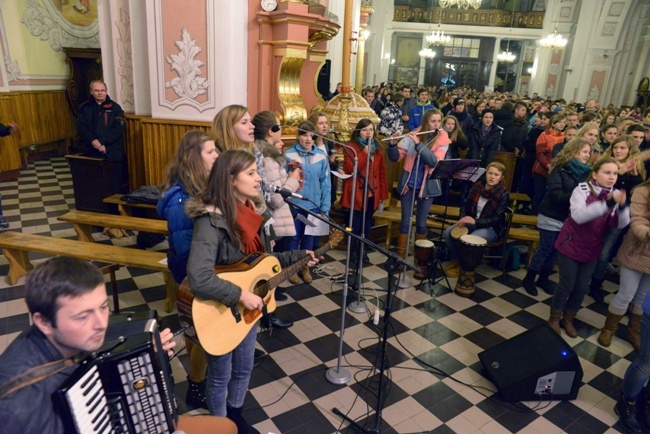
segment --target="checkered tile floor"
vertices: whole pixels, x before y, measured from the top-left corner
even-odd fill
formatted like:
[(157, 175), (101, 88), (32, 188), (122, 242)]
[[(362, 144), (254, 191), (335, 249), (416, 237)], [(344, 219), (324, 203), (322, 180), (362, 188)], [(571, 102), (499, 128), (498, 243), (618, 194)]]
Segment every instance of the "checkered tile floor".
[[(517, 407), (499, 400), (477, 357), (478, 353), (546, 321), (549, 311), (549, 296), (529, 297), (520, 287), (526, 269), (511, 272), (504, 281), (498, 271), (483, 263), (477, 270), (477, 292), (473, 299), (461, 298), (439, 285), (434, 288), (434, 296), (411, 288), (398, 291), (395, 301), (387, 353), (388, 371), (381, 429), (385, 433), (446, 432), (467, 433), (600, 433), (621, 431), (613, 408), (624, 372), (636, 354), (629, 343), (623, 340), (625, 328), (621, 327), (610, 348), (603, 348), (595, 341), (608, 306), (588, 298), (577, 317), (579, 337), (572, 340), (563, 335), (579, 356), (585, 374), (578, 397), (575, 401), (527, 402)], [(352, 375), (352, 380), (344, 386), (332, 385), (325, 378), (326, 369), (337, 365), (342, 296), (341, 285), (329, 278), (343, 271), (344, 251), (331, 251), (312, 285), (298, 284), (288, 290), (289, 300), (279, 303), (278, 315), (296, 322), (291, 329), (259, 334), (258, 345), (268, 353), (255, 368), (245, 406), (245, 416), (263, 433), (313, 433), (352, 432), (331, 410), (335, 407), (368, 427), (373, 425), (377, 386), (377, 328), (372, 325), (371, 314), (346, 314), (342, 364)], [(74, 206), (71, 178), (64, 158), (30, 164), (17, 181), (0, 184), (4, 214), (14, 230), (75, 239), (75, 234), (70, 224), (58, 222), (56, 218)], [(165, 288), (162, 275), (144, 270), (123, 268), (117, 273), (121, 307), (136, 310), (152, 308), (164, 315)], [(22, 280), (11, 288), (0, 278), (0, 353), (30, 322), (22, 297)], [(370, 253), (372, 264), (364, 270), (363, 292), (371, 313), (385, 302), (386, 277), (379, 253)], [(181, 412), (198, 412), (185, 406), (187, 356), (182, 355), (173, 362), (177, 396)], [(135, 246), (135, 237), (115, 241), (95, 233), (98, 242)], [(0, 275), (6, 275), (9, 269), (3, 255), (0, 259)], [(614, 293), (618, 284), (607, 281), (605, 288)], [(41, 255), (29, 254), (34, 264), (45, 258)], [(445, 377), (433, 372), (428, 364), (451, 376)], [(155, 249), (164, 250), (167, 243), (161, 243)]]

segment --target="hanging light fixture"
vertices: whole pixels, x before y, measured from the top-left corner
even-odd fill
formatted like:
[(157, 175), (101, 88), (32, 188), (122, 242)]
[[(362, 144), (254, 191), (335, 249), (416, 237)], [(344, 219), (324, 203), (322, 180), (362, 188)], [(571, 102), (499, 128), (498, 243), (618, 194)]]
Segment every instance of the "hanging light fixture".
[[(502, 52), (497, 55), (498, 62), (513, 63), (517, 57), (509, 50), (509, 45), (510, 39), (508, 39), (507, 44), (506, 52)], [(510, 30), (509, 28), (510, 37), (511, 39), (512, 32), (512, 28), (514, 16), (515, 2), (513, 2), (513, 9), (511, 17)]]
[(436, 53), (432, 50), (430, 48), (426, 48), (424, 49), (419, 51), (419, 56), (424, 58), (427, 59), (432, 59), (435, 57)]
[(442, 31), (439, 22), (437, 31), (432, 31), (432, 34), (427, 36), (426, 39), (427, 45), (439, 46), (449, 44), (451, 39), (449, 35), (445, 35), (444, 31)]
[(482, 0), (439, 0), (439, 4), (441, 8), (448, 8), (456, 5), (459, 9), (463, 9), (467, 10), (471, 7), (474, 9), (479, 9), (481, 5)]
[(564, 48), (567, 44), (568, 40), (563, 38), (562, 35), (557, 33), (558, 22), (556, 22), (555, 29), (553, 33), (548, 35), (546, 38), (539, 40), (539, 46), (546, 48), (551, 48), (555, 50), (559, 50)]

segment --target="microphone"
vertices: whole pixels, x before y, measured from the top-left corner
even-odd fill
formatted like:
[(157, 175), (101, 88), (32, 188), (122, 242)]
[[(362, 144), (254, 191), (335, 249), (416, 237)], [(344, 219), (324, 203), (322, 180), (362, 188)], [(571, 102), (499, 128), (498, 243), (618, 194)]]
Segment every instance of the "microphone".
[(271, 193), (276, 193), (280, 194), (283, 198), (294, 198), (304, 200), (308, 200), (301, 195), (297, 193), (291, 192), (290, 190), (282, 188), (273, 184), (264, 184), (264, 191)]
[(274, 133), (275, 133), (281, 130), (282, 126), (280, 125), (274, 125), (271, 127), (271, 131)]

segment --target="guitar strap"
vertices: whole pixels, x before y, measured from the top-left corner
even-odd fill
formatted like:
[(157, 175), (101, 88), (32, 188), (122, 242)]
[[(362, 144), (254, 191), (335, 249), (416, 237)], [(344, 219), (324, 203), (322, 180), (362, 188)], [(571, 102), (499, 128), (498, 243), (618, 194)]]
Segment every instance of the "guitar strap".
[(36, 383), (73, 366), (81, 361), (89, 355), (83, 352), (71, 357), (51, 362), (33, 367), (21, 374), (16, 375), (0, 386), (0, 399), (4, 399), (15, 392), (21, 389)]

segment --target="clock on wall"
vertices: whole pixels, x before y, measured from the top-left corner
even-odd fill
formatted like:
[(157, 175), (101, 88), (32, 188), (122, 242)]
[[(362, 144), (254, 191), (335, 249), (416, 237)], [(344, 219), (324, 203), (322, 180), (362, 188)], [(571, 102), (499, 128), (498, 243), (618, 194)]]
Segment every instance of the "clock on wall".
[(264, 11), (268, 12), (272, 12), (273, 11), (277, 8), (277, 4), (278, 4), (277, 0), (261, 0), (261, 7)]

